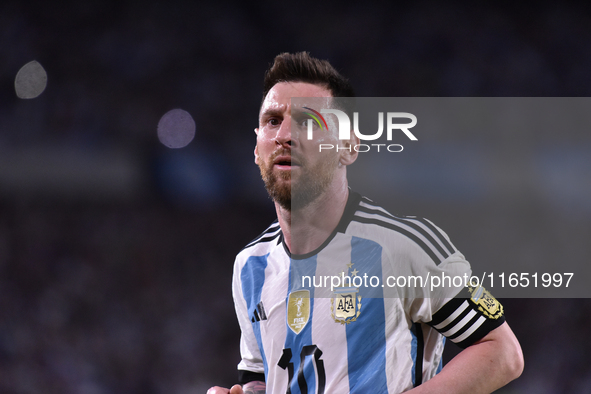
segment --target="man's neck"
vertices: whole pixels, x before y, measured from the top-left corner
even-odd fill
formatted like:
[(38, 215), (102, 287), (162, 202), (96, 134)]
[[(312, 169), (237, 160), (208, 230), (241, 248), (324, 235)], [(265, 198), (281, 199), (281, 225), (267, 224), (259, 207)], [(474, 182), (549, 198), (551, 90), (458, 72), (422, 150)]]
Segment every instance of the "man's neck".
[(346, 204), (348, 199), (349, 191), (346, 180), (342, 182), (335, 183), (318, 198), (307, 206), (296, 211), (287, 210), (281, 207), (276, 203), (276, 209), (278, 218), (283, 234), (286, 245), (292, 254), (299, 255), (310, 253), (320, 247), (336, 228), (344, 212)]

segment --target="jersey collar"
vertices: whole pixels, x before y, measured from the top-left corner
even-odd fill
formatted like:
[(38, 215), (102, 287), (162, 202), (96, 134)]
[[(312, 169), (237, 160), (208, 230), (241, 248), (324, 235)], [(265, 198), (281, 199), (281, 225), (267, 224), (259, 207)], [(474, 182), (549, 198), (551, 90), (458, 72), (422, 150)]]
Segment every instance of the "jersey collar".
[(285, 243), (283, 235), (281, 233), (281, 242), (285, 251), (290, 258), (296, 260), (301, 260), (309, 258), (317, 254), (327, 246), (338, 233), (345, 233), (349, 224), (352, 220), (362, 198), (360, 194), (349, 189), (349, 194), (343, 214), (337, 226), (329, 236), (317, 249), (305, 254), (292, 254)]

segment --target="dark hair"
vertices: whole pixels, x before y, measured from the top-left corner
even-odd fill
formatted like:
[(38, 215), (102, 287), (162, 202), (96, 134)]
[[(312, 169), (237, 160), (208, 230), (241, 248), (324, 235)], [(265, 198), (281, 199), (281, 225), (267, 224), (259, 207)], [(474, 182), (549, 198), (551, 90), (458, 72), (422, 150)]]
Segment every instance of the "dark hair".
[(266, 71), (264, 80), (263, 93), (263, 101), (268, 93), (274, 85), (280, 82), (304, 82), (322, 86), (331, 92), (333, 97), (354, 97), (354, 91), (348, 80), (339, 73), (328, 61), (315, 58), (310, 56), (309, 52), (300, 52), (293, 54), (285, 53), (280, 54), (275, 57), (273, 65)]

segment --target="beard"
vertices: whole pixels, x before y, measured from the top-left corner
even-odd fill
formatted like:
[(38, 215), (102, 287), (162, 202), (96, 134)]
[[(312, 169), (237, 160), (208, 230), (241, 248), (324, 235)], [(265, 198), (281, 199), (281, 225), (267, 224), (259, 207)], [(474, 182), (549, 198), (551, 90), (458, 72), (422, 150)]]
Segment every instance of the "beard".
[(267, 162), (260, 161), (259, 166), (262, 178), (269, 196), (283, 208), (289, 211), (296, 211), (307, 206), (318, 198), (328, 187), (333, 179), (336, 168), (338, 164), (338, 156), (328, 152), (324, 159), (311, 166), (303, 157), (292, 155), (293, 158), (297, 159), (300, 169), (300, 175), (297, 180), (292, 179), (291, 171), (280, 171), (279, 174), (273, 172), (273, 162), (276, 157), (286, 152), (282, 150), (273, 153)]

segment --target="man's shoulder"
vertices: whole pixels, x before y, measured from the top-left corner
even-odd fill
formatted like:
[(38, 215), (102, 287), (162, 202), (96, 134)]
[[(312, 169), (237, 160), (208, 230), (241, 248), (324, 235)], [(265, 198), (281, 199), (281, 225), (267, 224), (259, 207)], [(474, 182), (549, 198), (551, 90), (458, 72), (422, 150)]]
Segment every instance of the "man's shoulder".
[(374, 225), (384, 229), (394, 230), (398, 232), (403, 226), (412, 227), (427, 227), (435, 230), (436, 226), (427, 219), (418, 216), (394, 214), (382, 206), (365, 196), (359, 195), (358, 202), (353, 212), (351, 212), (350, 222), (355, 222), (363, 224)]
[(242, 256), (261, 255), (265, 254), (281, 242), (282, 232), (277, 220), (270, 225), (258, 236), (250, 242), (238, 253), (238, 257)]
[[(432, 258), (436, 263), (440, 263), (448, 257), (457, 252), (446, 233), (429, 220), (419, 216), (399, 215), (393, 214), (367, 197), (361, 197), (357, 208), (351, 220), (353, 226), (349, 226), (348, 232), (352, 235), (356, 233), (364, 234), (366, 237), (384, 240), (390, 240), (394, 237), (409, 240), (411, 245), (415, 245)], [(383, 242), (386, 246), (394, 248), (400, 253), (401, 242)]]

